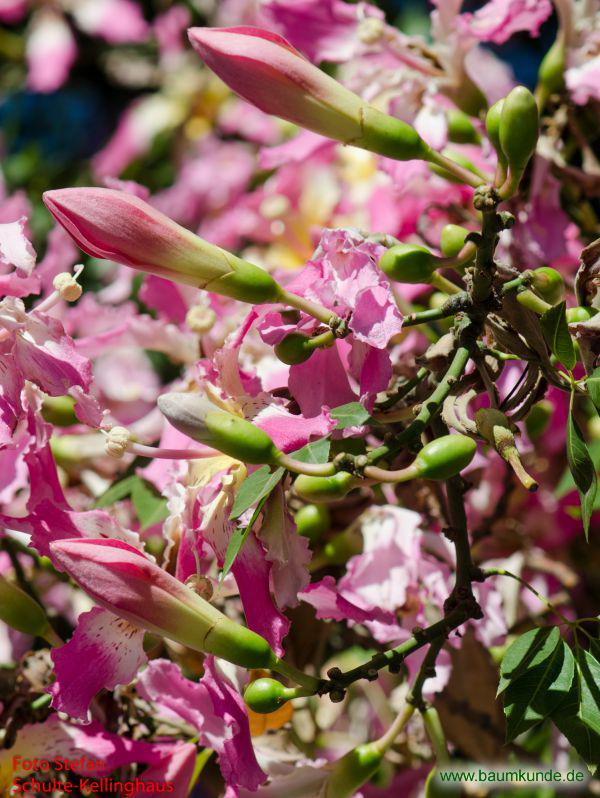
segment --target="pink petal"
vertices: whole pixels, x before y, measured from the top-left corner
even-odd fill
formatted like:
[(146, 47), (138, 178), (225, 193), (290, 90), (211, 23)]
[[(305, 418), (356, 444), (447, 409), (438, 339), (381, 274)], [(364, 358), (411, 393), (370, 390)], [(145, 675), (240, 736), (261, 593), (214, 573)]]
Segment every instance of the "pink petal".
[(29, 276), (35, 266), (36, 254), (26, 234), (27, 218), (23, 217), (17, 221), (5, 224), (0, 224), (0, 264), (13, 267)]
[(489, 41), (499, 44), (506, 42), (514, 33), (525, 31), (531, 36), (537, 36), (542, 23), (552, 15), (552, 3), (548, 0), (491, 0), (473, 14), (463, 14), (458, 18), (459, 28), (463, 33), (470, 33), (482, 41)]
[(52, 705), (57, 711), (63, 712), (85, 723), (90, 721), (89, 705), (94, 696), (103, 688), (111, 690), (117, 686), (131, 682), (146, 659), (143, 647), (144, 632), (104, 609), (95, 608), (80, 616), (74, 635), (68, 643), (61, 647), (53, 650), (51, 654), (56, 674), (56, 681), (48, 691), (53, 696)]

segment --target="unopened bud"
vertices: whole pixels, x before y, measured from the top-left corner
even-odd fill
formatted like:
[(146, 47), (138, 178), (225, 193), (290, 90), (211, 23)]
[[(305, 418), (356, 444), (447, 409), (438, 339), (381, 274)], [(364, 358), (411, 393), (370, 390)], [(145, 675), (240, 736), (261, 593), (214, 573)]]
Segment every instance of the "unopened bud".
[(380, 267), (385, 274), (391, 279), (398, 282), (414, 284), (429, 283), (435, 268), (435, 257), (427, 248), (418, 245), (401, 243), (394, 246), (385, 251), (379, 262)]
[(462, 434), (452, 434), (435, 439), (422, 448), (417, 455), (413, 464), (419, 477), (434, 480), (445, 480), (456, 475), (471, 462), (475, 454), (477, 446), (474, 440)]
[(516, 444), (510, 420), (499, 410), (492, 408), (480, 408), (474, 416), (479, 434), (493, 446), (500, 455), (511, 467), (519, 480), (527, 490), (533, 492), (537, 490), (538, 484), (524, 469)]
[(537, 105), (534, 97), (530, 91), (523, 86), (517, 86), (508, 94), (504, 100), (500, 119), (499, 134), (502, 150), (506, 157), (512, 174), (517, 175), (522, 173), (536, 148), (539, 129), (539, 121)]

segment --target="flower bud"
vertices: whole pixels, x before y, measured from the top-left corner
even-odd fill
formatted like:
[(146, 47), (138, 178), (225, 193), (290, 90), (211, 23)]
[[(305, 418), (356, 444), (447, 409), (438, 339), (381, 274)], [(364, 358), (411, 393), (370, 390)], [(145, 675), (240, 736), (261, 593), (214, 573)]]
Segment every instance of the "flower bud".
[(170, 219), (136, 196), (116, 190), (101, 188), (68, 188), (44, 193), (44, 202), (51, 213), (73, 238), (82, 250), (95, 257), (112, 260), (143, 271), (247, 302), (259, 304), (278, 300), (280, 288), (267, 272), (200, 238)]
[(306, 347), (311, 338), (301, 333), (291, 333), (281, 340), (274, 348), (275, 354), (279, 360), (288, 365), (293, 365), (302, 363), (309, 359), (315, 349)]
[(441, 251), (444, 257), (453, 258), (457, 256), (463, 248), (465, 244), (466, 237), (470, 231), (461, 226), (453, 224), (446, 224), (441, 232), (440, 245)]
[(352, 798), (362, 785), (366, 783), (379, 768), (384, 758), (384, 752), (376, 745), (372, 743), (366, 743), (352, 750), (336, 762), (323, 790), (323, 798)]
[(573, 323), (589, 321), (598, 311), (594, 308), (585, 306), (578, 306), (566, 309), (566, 319), (569, 324)]
[(539, 129), (539, 122), (537, 105), (533, 94), (523, 86), (517, 86), (504, 99), (500, 118), (499, 135), (502, 150), (507, 159), (512, 175), (518, 175), (522, 173), (535, 150), (537, 142)]
[(391, 279), (399, 282), (417, 284), (430, 282), (431, 277), (435, 269), (436, 261), (435, 257), (427, 248), (417, 245), (401, 243), (394, 246), (385, 251), (379, 262), (379, 266), (386, 275)]
[(500, 160), (505, 162), (505, 156), (503, 152), (500, 140), (500, 123), (504, 101), (504, 97), (490, 107), (486, 115), (485, 125), (488, 137), (494, 148)]
[(413, 464), (419, 477), (432, 480), (446, 480), (456, 475), (472, 461), (476, 451), (476, 444), (474, 440), (464, 435), (458, 434), (451, 434), (436, 439), (424, 446), (417, 455)]
[(254, 712), (261, 714), (269, 714), (277, 711), (285, 703), (289, 700), (289, 690), (282, 684), (278, 681), (271, 678), (259, 678), (249, 684), (244, 693), (244, 700), (247, 706)]
[(40, 605), (23, 590), (0, 575), (0, 620), (12, 628), (25, 634), (44, 638), (49, 634), (50, 630), (48, 618)]
[(250, 630), (230, 620), (213, 606), (131, 546), (121, 541), (102, 539), (70, 539), (51, 542), (50, 547), (54, 561), (62, 568), (101, 606), (148, 632), (167, 638), (197, 651), (215, 655), (246, 668), (269, 668), (278, 660), (265, 639)]
[(564, 294), (564, 281), (560, 273), (556, 270), (550, 267), (541, 267), (534, 270), (532, 273), (531, 285), (540, 296), (547, 302), (553, 305), (561, 301)]
[(293, 485), (298, 496), (307, 501), (318, 503), (331, 501), (345, 497), (360, 481), (351, 474), (346, 472), (341, 471), (329, 477), (318, 477), (303, 475), (298, 476)]
[(193, 28), (189, 30), (190, 41), (202, 59), (231, 89), (266, 113), (275, 115), (327, 137), (397, 159), (427, 158), (430, 149), (413, 128), (400, 120), (382, 113), (312, 64), (287, 41), (273, 32), (250, 27), (231, 28)]
[(330, 513), (326, 505), (307, 504), (300, 508), (294, 517), (298, 533), (305, 536), (313, 543), (319, 540), (323, 534), (329, 530), (331, 523)]
[(449, 140), (456, 143), (467, 144), (469, 143), (476, 144), (480, 142), (480, 136), (468, 115), (462, 111), (457, 109), (450, 109), (447, 114), (448, 134)]
[(565, 82), (566, 57), (565, 46), (563, 37), (559, 35), (542, 60), (538, 73), (538, 82), (546, 97), (554, 93), (560, 92), (564, 88)]
[(271, 464), (276, 462), (281, 453), (266, 433), (245, 419), (218, 407), (205, 396), (195, 393), (173, 393), (162, 394), (158, 399), (158, 405), (162, 413), (173, 426), (195, 440), (205, 444), (243, 462), (253, 464)]

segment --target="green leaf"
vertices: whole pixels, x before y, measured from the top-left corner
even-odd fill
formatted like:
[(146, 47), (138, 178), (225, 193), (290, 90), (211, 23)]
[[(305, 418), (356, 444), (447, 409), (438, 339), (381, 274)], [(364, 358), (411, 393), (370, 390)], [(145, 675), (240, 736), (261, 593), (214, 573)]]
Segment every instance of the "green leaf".
[(245, 479), (236, 495), (230, 516), (230, 520), (235, 520), (248, 509), (265, 496), (269, 494), (282, 478), (284, 473), (284, 468), (278, 468), (271, 473), (269, 466), (265, 465), (255, 471)]
[(498, 696), (508, 687), (511, 682), (515, 681), (529, 670), (535, 669), (548, 659), (560, 643), (560, 633), (558, 627), (545, 627), (534, 629), (520, 636), (509, 646), (502, 659), (500, 670), (500, 681), (497, 693)]
[(103, 508), (111, 505), (115, 502), (123, 499), (131, 495), (134, 485), (141, 480), (137, 475), (132, 475), (114, 484), (103, 493), (95, 502), (95, 507), (99, 508)]
[(369, 413), (359, 402), (352, 402), (335, 408), (330, 411), (330, 416), (339, 421), (335, 429), (344, 429), (350, 427), (362, 425), (368, 421), (370, 417)]
[(160, 495), (151, 484), (139, 478), (133, 486), (131, 497), (140, 525), (142, 531), (164, 520), (168, 515), (167, 502), (165, 498)]
[(555, 356), (567, 369), (572, 370), (576, 363), (576, 357), (573, 342), (570, 335), (566, 318), (566, 302), (563, 301), (549, 309), (541, 316), (540, 321), (546, 340), (552, 352)]
[(597, 477), (594, 465), (585, 441), (573, 414), (574, 390), (571, 395), (566, 434), (567, 462), (580, 496), (583, 525), (587, 541), (589, 531), (589, 526), (594, 507), (597, 491)]
[(524, 674), (509, 684), (504, 693), (504, 710), (507, 720), (507, 741), (511, 741), (555, 711), (566, 701), (573, 684), (575, 672), (575, 659), (569, 647), (561, 638), (553, 651), (539, 666), (526, 670)]
[[(574, 682), (567, 698), (551, 715), (551, 719), (559, 730), (568, 740), (575, 750), (588, 766), (592, 773), (599, 771), (598, 764), (600, 762), (600, 734), (594, 730), (595, 722), (592, 727), (583, 719), (582, 712), (583, 693), (582, 682), (582, 676), (579, 652)], [(587, 698), (586, 703), (586, 716), (590, 711)], [(585, 671), (588, 666), (584, 666)]]
[(324, 438), (306, 445), (297, 451), (290, 453), (290, 456), (297, 460), (307, 463), (311, 463), (320, 464), (328, 461), (330, 448), (330, 439)]
[(594, 372), (586, 379), (586, 385), (590, 398), (599, 414), (600, 412), (600, 366), (594, 370)]
[[(576, 488), (574, 480), (569, 468), (567, 466), (557, 486), (554, 491), (554, 495), (559, 499)], [(600, 439), (590, 441), (588, 445), (588, 451), (592, 459), (594, 466), (596, 472), (600, 471)], [(594, 509), (600, 509), (600, 490), (596, 498), (596, 504)]]
[(577, 663), (580, 679), (580, 702), (579, 715), (582, 721), (595, 733), (600, 735), (600, 663), (591, 651), (586, 651), (579, 649), (577, 653)]
[(236, 528), (233, 533), (229, 541), (223, 564), (222, 571), (220, 577), (221, 581), (228, 575), (246, 539), (250, 533), (264, 505), (269, 498), (269, 494), (265, 494), (260, 500), (247, 526)]

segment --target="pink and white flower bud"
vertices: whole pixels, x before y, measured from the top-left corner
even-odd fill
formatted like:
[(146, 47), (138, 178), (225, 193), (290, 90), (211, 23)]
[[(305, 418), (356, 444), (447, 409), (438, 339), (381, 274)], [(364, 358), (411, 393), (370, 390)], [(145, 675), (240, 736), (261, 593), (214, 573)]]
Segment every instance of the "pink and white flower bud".
[(57, 541), (50, 544), (52, 558), (62, 568), (101, 606), (141, 628), (199, 651), (216, 655), (241, 666), (251, 668), (269, 667), (277, 659), (264, 638), (231, 620), (132, 546), (118, 540), (77, 538)]
[(262, 269), (224, 250), (205, 241), (167, 217), (136, 196), (116, 190), (103, 188), (67, 188), (45, 192), (44, 202), (51, 213), (75, 240), (82, 250), (93, 256), (111, 260), (179, 282), (188, 284), (244, 301), (256, 303), (276, 301), (280, 290), (278, 284)]
[(191, 28), (188, 32), (191, 43), (204, 61), (232, 90), (265, 112), (275, 115), (330, 138), (402, 160), (427, 157), (428, 147), (412, 127), (379, 111), (312, 64), (284, 38), (270, 31), (249, 27), (228, 28)]

